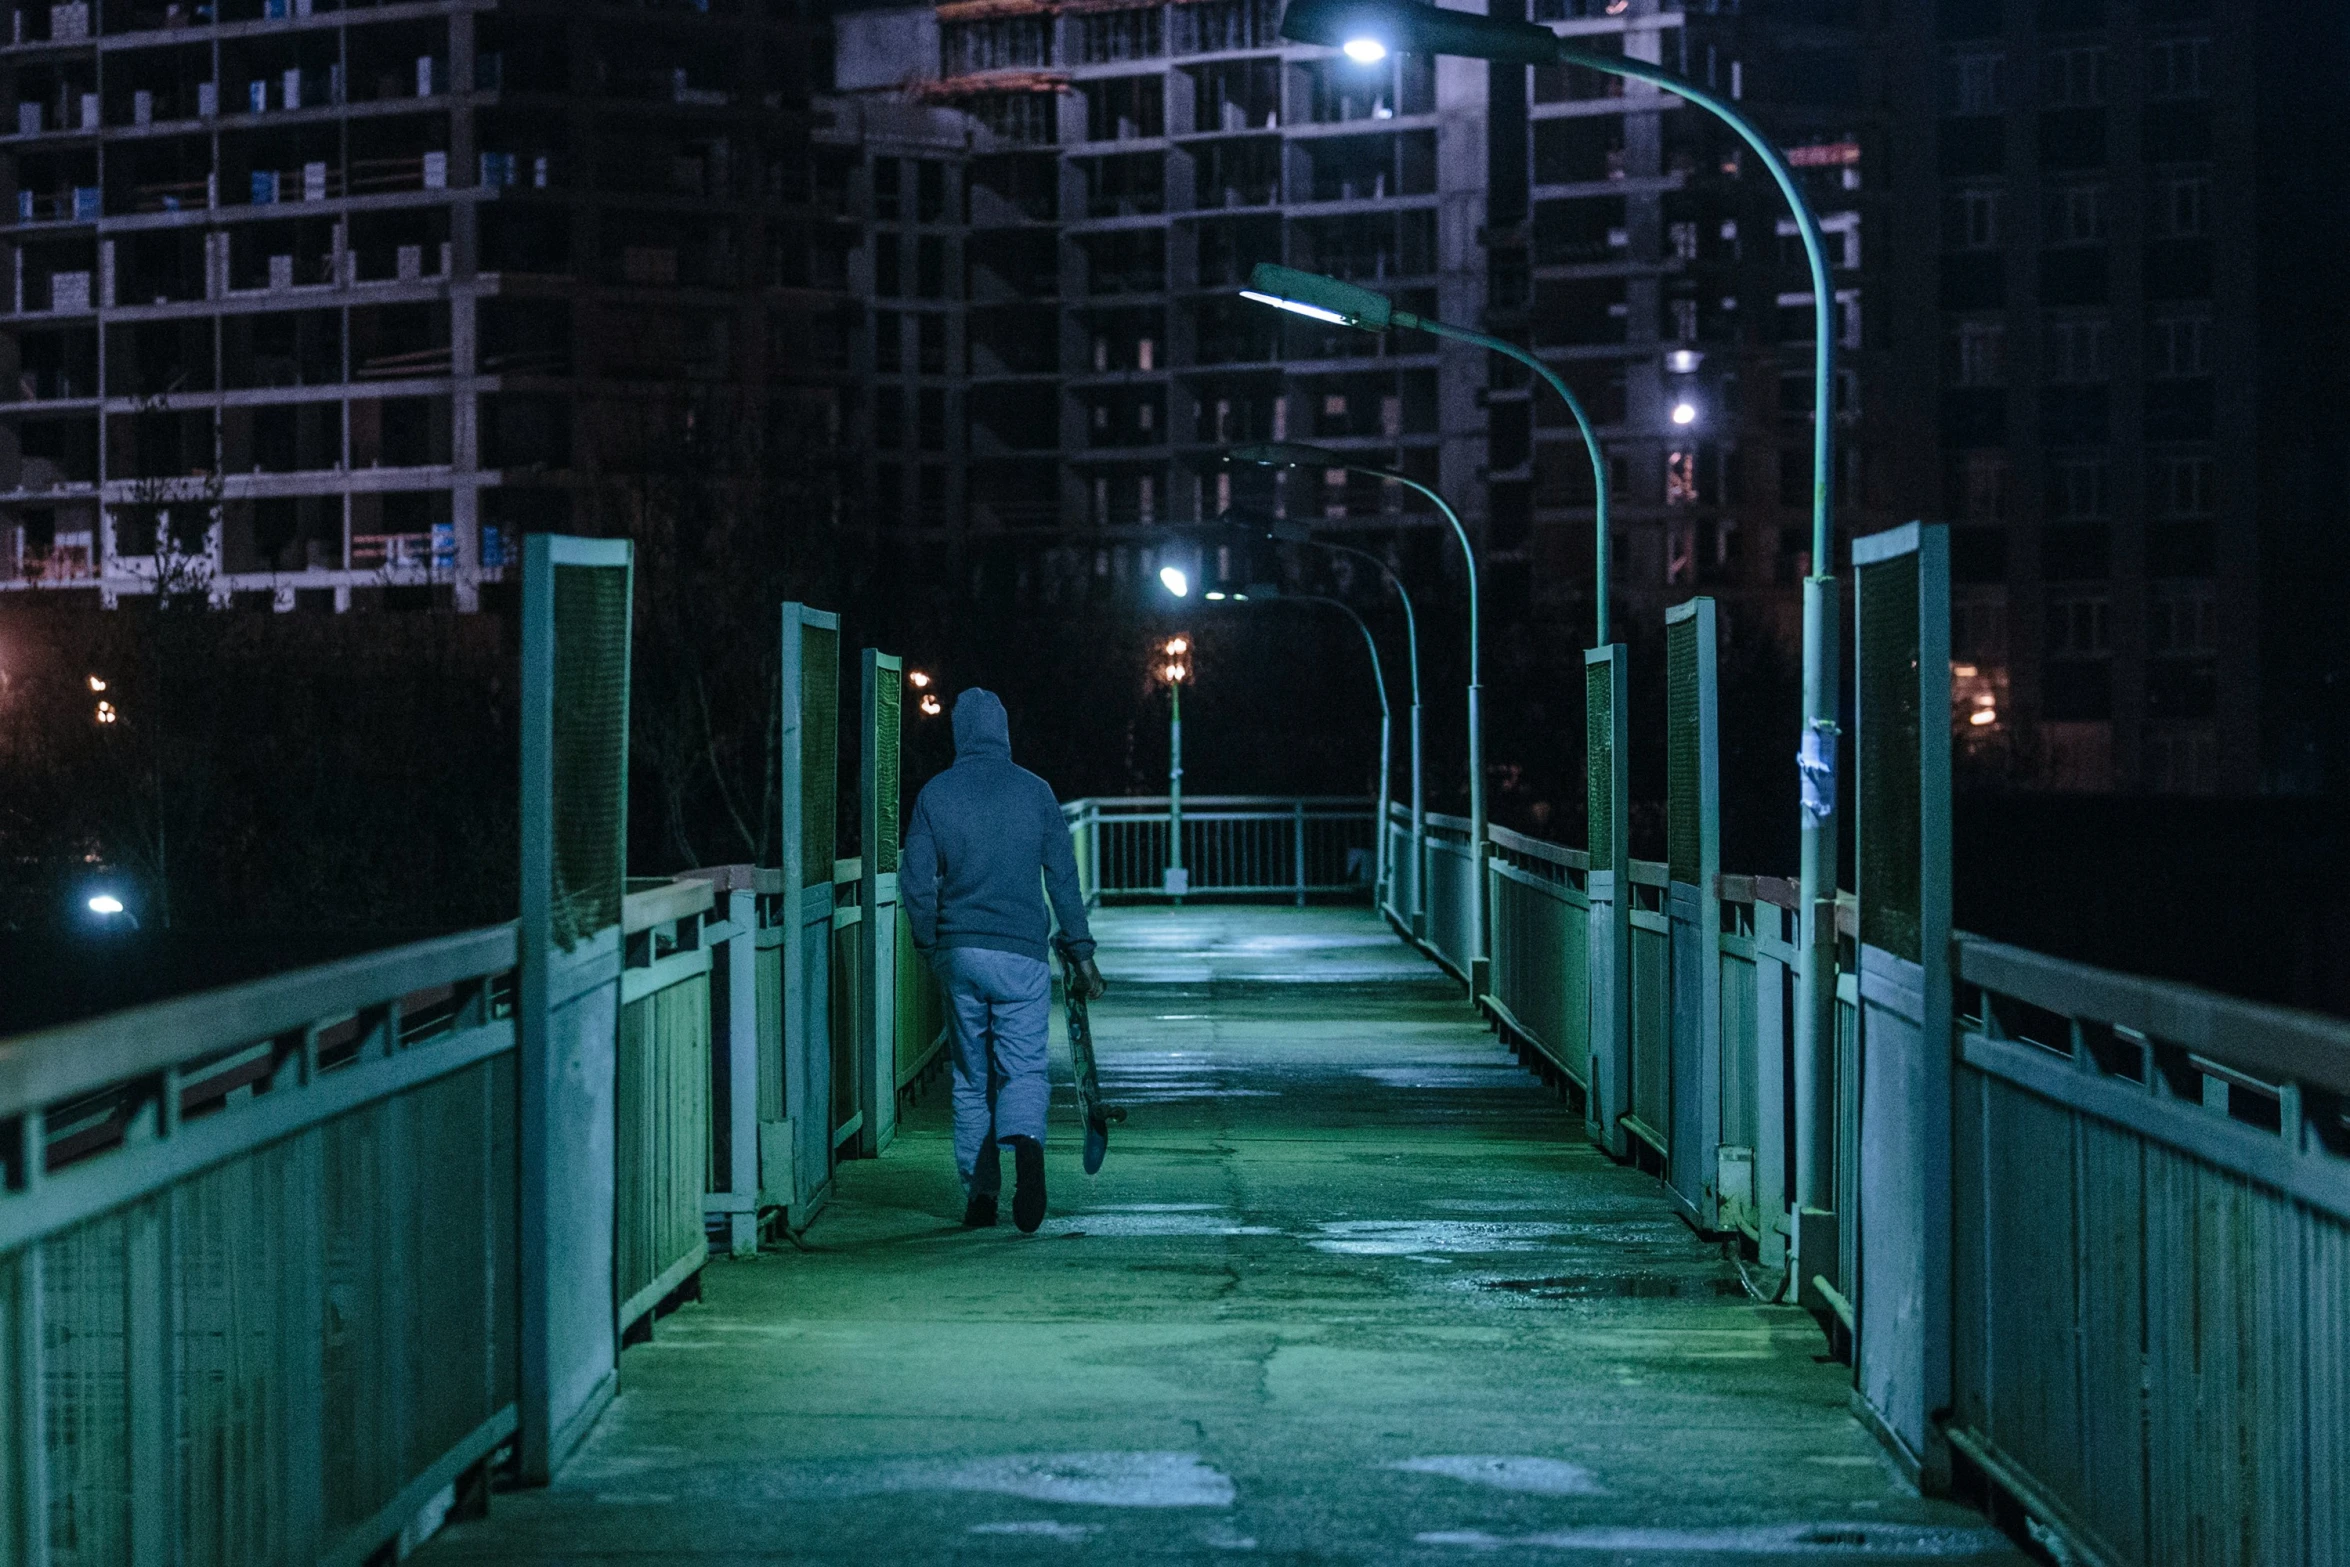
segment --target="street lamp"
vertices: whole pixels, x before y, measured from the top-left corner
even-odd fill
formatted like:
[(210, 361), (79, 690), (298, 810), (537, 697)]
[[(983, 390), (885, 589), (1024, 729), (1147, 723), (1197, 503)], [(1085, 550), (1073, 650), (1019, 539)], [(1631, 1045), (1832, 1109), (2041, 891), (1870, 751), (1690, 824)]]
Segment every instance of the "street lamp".
[[(1211, 592), (1202, 596), (1218, 604), (1246, 604), (1254, 599), (1272, 604), (1326, 604), (1351, 620), (1363, 637), (1363, 644), (1370, 652), (1370, 681), (1379, 695), (1379, 806), (1370, 844), (1377, 868), (1372, 874), (1378, 883), (1386, 882), (1386, 801), (1390, 800), (1389, 768), (1396, 744), (1394, 714), (1386, 703), (1386, 670), (1379, 666), (1379, 640), (1370, 633), (1370, 627), (1348, 602), (1315, 592), (1283, 592), (1269, 583), (1253, 583), (1247, 592)], [(1412, 674), (1412, 688), (1419, 689), (1419, 671), (1416, 664)], [(1412, 658), (1419, 656), (1419, 640), (1412, 641)], [(1167, 646), (1172, 651), (1179, 636)]]
[[(1280, 31), (1294, 41), (1338, 47), (1351, 55), (1353, 43), (1376, 44), (1381, 51), (1455, 55), (1532, 66), (1570, 64), (1658, 86), (1708, 111), (1731, 128), (1765, 165), (1790, 207), (1808, 259), (1815, 315), (1812, 570), (1804, 592), (1803, 719), (1798, 755), (1801, 805), (1800, 970), (1795, 1069), (1797, 1101), (1797, 1204), (1804, 1207), (1829, 1207), (1833, 1118), (1827, 1090), (1832, 1078), (1837, 837), (1835, 784), (1837, 599), (1832, 567), (1833, 297), (1822, 232), (1784, 157), (1735, 105), (1650, 63), (1585, 49), (1539, 25), (1401, 0), (1290, 0)], [(1330, 314), (1329, 299), (1316, 293), (1299, 301)], [(1387, 307), (1396, 324), (1427, 326)], [(1268, 292), (1264, 279), (1252, 277), (1252, 287)]]
[[(1166, 896), (1179, 900), (1188, 892), (1188, 873), (1183, 860), (1182, 837), (1182, 773), (1180, 694), (1184, 682), (1191, 676), (1192, 644), (1187, 636), (1179, 634), (1165, 640), (1155, 651), (1155, 677), (1165, 682), (1170, 691), (1169, 844), (1162, 889)], [(1180, 570), (1170, 567), (1161, 570), (1161, 583), (1176, 598), (1188, 595), (1188, 580)]]
[[(1410, 699), (1409, 728), (1411, 773), (1410, 836), (1412, 872), (1411, 902), (1408, 911), (1413, 936), (1424, 937), (1426, 928), (1425, 883), (1425, 823), (1420, 666), (1414, 603), (1399, 576), (1378, 556), (1366, 550), (1316, 537), (1307, 523), (1236, 508), (1225, 516), (1235, 525), (1253, 529), (1276, 541), (1305, 544), (1367, 562), (1394, 588), (1402, 604), (1406, 620)], [(1384, 858), (1388, 813), (1382, 804), (1379, 831), (1383, 854), (1383, 874), (1393, 878), (1393, 860)]]
[[(1487, 834), (1481, 706), (1480, 597), (1477, 557), (1460, 517), (1437, 490), (1401, 473), (1364, 462), (1348, 454), (1298, 443), (1275, 442), (1239, 446), (1228, 453), (1232, 460), (1270, 467), (1302, 467), (1351, 471), (1399, 483), (1428, 499), (1449, 523), (1465, 557), (1469, 603), (1469, 679), (1467, 691), (1468, 747), (1472, 857), (1478, 869), (1479, 894), (1471, 902), (1469, 967), (1472, 999), (1484, 994), (1488, 973), (1485, 903), (1481, 884)], [(1425, 899), (1419, 890), (1426, 864), (1424, 855), (1415, 866), (1415, 900), (1424, 915)], [(1424, 822), (1415, 799), (1415, 850), (1424, 845)]]
[(1388, 691), (1376, 639), (1359, 612), (1339, 598), (1325, 595), (1284, 593), (1271, 584), (1259, 584), (1246, 593), (1208, 596), (1227, 602), (1246, 603), (1252, 601), (1322, 604), (1339, 611), (1355, 624), (1365, 640), (1381, 713), (1378, 794), (1373, 842), (1375, 886), (1384, 886), (1389, 872), (1386, 857), (1387, 824), (1391, 789), (1392, 717)]
[(1596, 432), (1580, 400), (1563, 379), (1541, 358), (1506, 340), (1399, 310), (1387, 296), (1332, 278), (1271, 263), (1260, 263), (1253, 268), (1249, 287), (1240, 291), (1241, 297), (1325, 323), (1382, 333), (1395, 328), (1407, 328), (1476, 345), (1524, 364), (1553, 388), (1568, 406), (1586, 445), (1593, 472), (1595, 507), (1595, 647), (1609, 644), (1608, 580), (1610, 571), (1609, 482), (1605, 459)]

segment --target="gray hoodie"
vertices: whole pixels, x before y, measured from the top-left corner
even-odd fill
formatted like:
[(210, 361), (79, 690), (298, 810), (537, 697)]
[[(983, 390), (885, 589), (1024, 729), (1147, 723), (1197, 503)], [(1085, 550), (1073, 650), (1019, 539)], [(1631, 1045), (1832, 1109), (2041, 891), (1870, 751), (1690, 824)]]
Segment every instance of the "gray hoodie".
[(955, 763), (925, 786), (916, 803), (900, 860), (899, 889), (918, 948), (975, 947), (1046, 959), (1049, 929), (1039, 871), (1060, 924), (1060, 943), (1071, 958), (1088, 958), (1094, 950), (1067, 826), (1053, 792), (1042, 779), (1012, 763), (1005, 708), (992, 692), (976, 687), (962, 692), (952, 712)]

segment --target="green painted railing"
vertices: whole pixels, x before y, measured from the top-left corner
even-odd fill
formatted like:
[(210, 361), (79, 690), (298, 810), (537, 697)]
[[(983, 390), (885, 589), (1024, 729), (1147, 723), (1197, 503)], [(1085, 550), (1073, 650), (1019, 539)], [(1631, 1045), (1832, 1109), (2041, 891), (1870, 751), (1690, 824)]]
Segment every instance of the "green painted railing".
[[(1348, 798), (1185, 795), (1182, 812), (1183, 866), (1187, 874), (1184, 895), (1253, 898), (1371, 894), (1375, 878), (1374, 813), (1367, 802)], [(1166, 896), (1172, 812), (1167, 796), (1074, 800), (1062, 806), (1087, 899), (1155, 900)]]
[(0, 1558), (18, 1562), (353, 1563), (373, 1560), (426, 1518), (487, 1505), (486, 1463), (516, 1430), (515, 933), (505, 925), (389, 950), (0, 1043), (0, 1139), (8, 1158), (0, 1205), (0, 1397)]
[(711, 880), (693, 878), (634, 884), (623, 905), (624, 962), (615, 1074), (615, 1293), (620, 1302), (616, 1320), (623, 1333), (694, 1276), (708, 1258), (703, 1204), (711, 1149), (712, 950), (704, 935), (721, 914)]

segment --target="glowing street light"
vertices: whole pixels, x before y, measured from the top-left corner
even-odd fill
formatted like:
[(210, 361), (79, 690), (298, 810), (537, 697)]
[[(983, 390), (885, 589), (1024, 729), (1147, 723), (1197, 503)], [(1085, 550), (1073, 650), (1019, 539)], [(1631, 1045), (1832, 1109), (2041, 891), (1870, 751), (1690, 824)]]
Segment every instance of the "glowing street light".
[[(1183, 860), (1181, 782), (1182, 778), (1180, 692), (1193, 671), (1186, 660), (1193, 647), (1186, 635), (1178, 634), (1165, 640), (1155, 652), (1166, 661), (1156, 667), (1156, 674), (1167, 683), (1170, 695), (1169, 844), (1162, 886), (1165, 895), (1179, 900), (1188, 890), (1188, 873)], [(1169, 566), (1160, 573), (1162, 583), (1176, 598), (1186, 596), (1189, 584), (1184, 572)]]
[(88, 899), (88, 906), (91, 912), (103, 916), (113, 916), (125, 913), (125, 906), (120, 899), (108, 894), (99, 894)]
[(1388, 57), (1389, 50), (1385, 44), (1373, 37), (1363, 36), (1348, 39), (1342, 47), (1344, 55), (1359, 64), (1376, 64)]
[(108, 682), (99, 676), (93, 674), (87, 677), (87, 687), (93, 693), (101, 693), (108, 689)]
[(97, 703), (95, 715), (96, 722), (102, 725), (110, 725), (117, 722), (119, 715), (117, 709), (108, 701), (102, 700)]
[(1189, 576), (1179, 567), (1170, 565), (1161, 568), (1158, 575), (1161, 583), (1170, 594), (1178, 598), (1189, 596)]
[(1694, 403), (1684, 400), (1676, 403), (1673, 407), (1670, 415), (1672, 423), (1678, 426), (1687, 426), (1693, 423), (1698, 415)]
[(1397, 328), (1412, 329), (1478, 346), (1521, 362), (1547, 383), (1567, 405), (1585, 442), (1593, 473), (1595, 509), (1595, 647), (1609, 644), (1608, 586), (1612, 537), (1609, 524), (1609, 472), (1596, 431), (1579, 398), (1557, 372), (1537, 355), (1503, 339), (1398, 309), (1388, 296), (1333, 278), (1272, 263), (1260, 263), (1253, 268), (1249, 287), (1240, 291), (1241, 297), (1322, 322), (1381, 333)]
[(925, 693), (918, 700), (918, 710), (926, 716), (937, 716), (942, 713), (943, 707), (939, 697), (933, 693)]
[[(1806, 252), (1814, 315), (1813, 492), (1811, 570), (1803, 594), (1803, 711), (1798, 754), (1800, 787), (1799, 972), (1794, 1073), (1798, 1105), (1795, 1205), (1832, 1208), (1835, 897), (1838, 851), (1836, 780), (1838, 604), (1831, 521), (1835, 300), (1822, 232), (1786, 158), (1734, 103), (1653, 63), (1594, 51), (1578, 38), (1561, 38), (1546, 26), (1403, 0), (1289, 0), (1279, 30), (1293, 41), (1343, 49), (1355, 41), (1376, 41), (1384, 50), (1460, 56), (1534, 67), (1570, 64), (1663, 88), (1721, 120), (1753, 151), (1787, 201)], [(1261, 266), (1251, 288), (1287, 299), (1300, 293), (1268, 282)], [(1302, 301), (1328, 311), (1334, 308), (1317, 281)], [(1343, 322), (1385, 331), (1385, 319)], [(1396, 324), (1427, 326), (1391, 308)], [(1598, 538), (1604, 562), (1607, 532), (1603, 525)]]
[(926, 690), (932, 683), (932, 677), (925, 672), (919, 670), (909, 671), (907, 676), (908, 682), (918, 690)]

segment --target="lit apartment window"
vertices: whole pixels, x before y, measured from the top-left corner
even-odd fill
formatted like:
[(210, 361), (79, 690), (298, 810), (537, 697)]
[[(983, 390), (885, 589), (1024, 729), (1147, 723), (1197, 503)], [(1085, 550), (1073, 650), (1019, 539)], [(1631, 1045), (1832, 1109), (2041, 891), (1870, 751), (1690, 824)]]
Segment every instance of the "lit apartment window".
[(2096, 106), (2105, 102), (2106, 50), (2102, 45), (2053, 50), (2047, 57), (2043, 83), (2043, 104), (2049, 107)]
[(1955, 114), (1980, 114), (1997, 112), (2005, 106), (2005, 56), (1998, 52), (1971, 52), (1950, 57), (1945, 63), (1944, 98), (1946, 111)]
[(2193, 237), (2203, 235), (2208, 229), (2209, 181), (2204, 175), (2169, 177), (2156, 181), (2152, 217), (2157, 232), (2167, 237)]
[(2001, 242), (2002, 191), (1994, 187), (1977, 187), (1959, 190), (1946, 202), (1944, 248), (1955, 250), (1984, 250), (1997, 248)]
[(2104, 456), (2072, 456), (2053, 459), (2048, 466), (2047, 516), (2052, 520), (2098, 519), (2108, 515), (2109, 463)]
[(2211, 515), (2215, 505), (2213, 459), (2205, 453), (2157, 451), (2149, 459), (2149, 500), (2155, 516), (2163, 518), (2194, 518)]
[(2159, 40), (2149, 45), (2147, 90), (2149, 98), (2168, 99), (2199, 97), (2206, 94), (2209, 47), (2208, 37), (2194, 36)]
[(2210, 369), (2210, 319), (2202, 313), (2156, 318), (2150, 326), (2149, 374), (2161, 378), (2195, 377), (2208, 374)]
[(1962, 322), (1953, 337), (1952, 384), (1963, 387), (1984, 387), (2001, 385), (2004, 377), (2004, 326), (2000, 322)]
[(1668, 242), (1673, 259), (1684, 263), (1695, 262), (1698, 258), (1698, 228), (1695, 222), (1676, 222), (1668, 225)]
[(2103, 243), (2107, 232), (2105, 186), (2094, 183), (2074, 183), (2054, 186), (2048, 191), (2047, 204), (2046, 243), (2052, 246)]
[(2056, 384), (2102, 383), (2108, 376), (2107, 361), (2108, 322), (2101, 316), (2052, 319), (2048, 322), (2045, 341), (2047, 381)]
[(2047, 653), (2051, 658), (2091, 658), (2109, 655), (2109, 599), (2104, 593), (2062, 593), (2050, 595), (2046, 605)]

